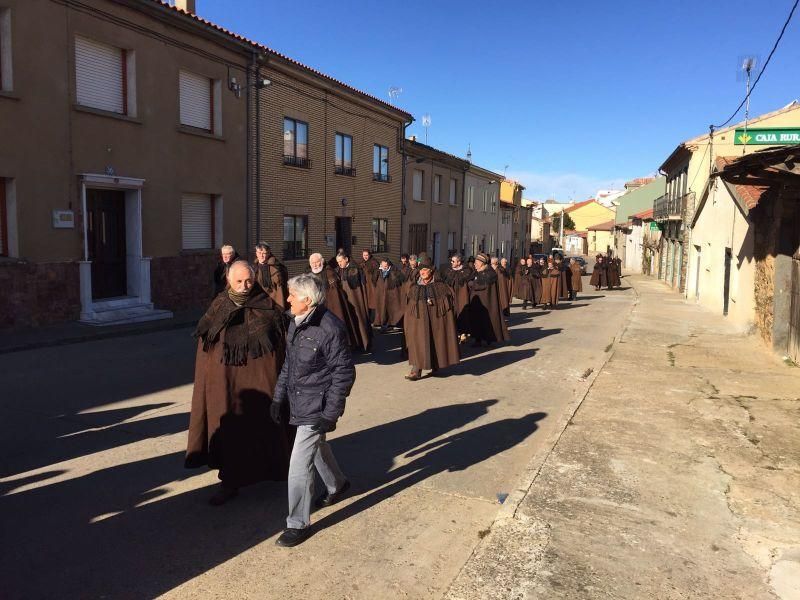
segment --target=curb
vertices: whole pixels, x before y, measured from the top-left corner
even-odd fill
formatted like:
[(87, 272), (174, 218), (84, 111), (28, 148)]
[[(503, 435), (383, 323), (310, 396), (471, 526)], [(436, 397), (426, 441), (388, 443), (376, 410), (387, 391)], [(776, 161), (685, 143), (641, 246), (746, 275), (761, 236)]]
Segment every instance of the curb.
[(535, 454), (524, 471), (519, 477), (516, 485), (499, 509), (494, 519), (488, 528), (490, 533), (474, 547), (469, 556), (448, 586), (442, 597), (448, 598), (453, 585), (463, 573), (466, 566), (474, 557), (499, 523), (516, 519), (517, 512), (521, 504), (535, 483), (542, 469), (577, 412), (593, 387), (595, 381), (601, 372), (613, 356), (617, 344), (626, 332), (630, 323), (630, 318), (634, 310), (640, 301), (639, 291), (632, 285), (634, 300), (630, 307), (623, 326), (612, 340), (611, 347), (589, 377), (585, 380), (588, 384), (583, 392), (576, 397), (566, 408), (559, 420), (559, 425), (548, 441), (539, 452)]

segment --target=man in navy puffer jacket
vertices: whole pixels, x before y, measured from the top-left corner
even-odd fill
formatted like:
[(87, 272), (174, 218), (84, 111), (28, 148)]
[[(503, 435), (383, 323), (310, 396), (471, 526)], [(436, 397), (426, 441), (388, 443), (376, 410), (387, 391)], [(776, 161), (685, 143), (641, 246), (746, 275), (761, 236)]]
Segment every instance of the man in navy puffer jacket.
[(290, 279), (288, 283), (289, 294), (288, 299), (293, 319), (288, 328), (286, 357), (277, 382), (271, 410), (272, 419), (280, 421), (281, 405), (288, 401), (291, 424), (298, 427), (291, 456), (288, 479), (289, 512), (286, 529), (276, 542), (280, 546), (292, 547), (302, 543), (309, 535), (311, 501), (313, 494), (315, 467), (327, 489), (315, 502), (318, 507), (329, 506), (337, 502), (351, 485), (342, 473), (326, 439), (326, 433), (334, 430), (338, 419), (344, 412), (346, 398), (349, 394), (356, 376), (345, 324), (323, 306), (325, 294), (320, 280), (315, 275), (305, 274)]

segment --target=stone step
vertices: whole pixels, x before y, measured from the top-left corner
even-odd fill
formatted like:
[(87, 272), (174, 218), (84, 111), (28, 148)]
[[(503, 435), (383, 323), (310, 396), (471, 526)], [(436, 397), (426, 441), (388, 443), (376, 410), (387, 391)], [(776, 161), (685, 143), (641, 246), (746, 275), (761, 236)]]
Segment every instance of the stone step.
[(139, 303), (121, 307), (107, 306), (96, 307), (91, 315), (81, 319), (82, 323), (98, 326), (103, 326), (127, 324), (173, 318), (172, 311), (154, 309), (152, 304), (143, 304)]

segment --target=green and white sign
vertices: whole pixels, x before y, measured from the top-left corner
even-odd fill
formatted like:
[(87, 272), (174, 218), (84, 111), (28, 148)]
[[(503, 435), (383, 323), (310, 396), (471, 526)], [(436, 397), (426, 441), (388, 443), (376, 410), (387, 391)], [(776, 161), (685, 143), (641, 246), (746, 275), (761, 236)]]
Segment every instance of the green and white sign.
[(734, 145), (771, 145), (800, 144), (800, 128), (746, 128), (737, 128), (735, 131)]

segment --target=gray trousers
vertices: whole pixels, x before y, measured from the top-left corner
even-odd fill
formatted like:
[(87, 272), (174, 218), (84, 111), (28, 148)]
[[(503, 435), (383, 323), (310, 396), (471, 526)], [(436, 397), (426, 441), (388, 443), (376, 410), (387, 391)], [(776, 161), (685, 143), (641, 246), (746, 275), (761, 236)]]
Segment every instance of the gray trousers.
[(287, 528), (302, 529), (310, 525), (310, 511), (314, 493), (315, 469), (319, 474), (329, 493), (334, 493), (342, 487), (346, 479), (339, 467), (324, 434), (312, 431), (310, 425), (298, 425), (291, 456), (288, 477), (288, 492), (289, 514), (287, 520)]

